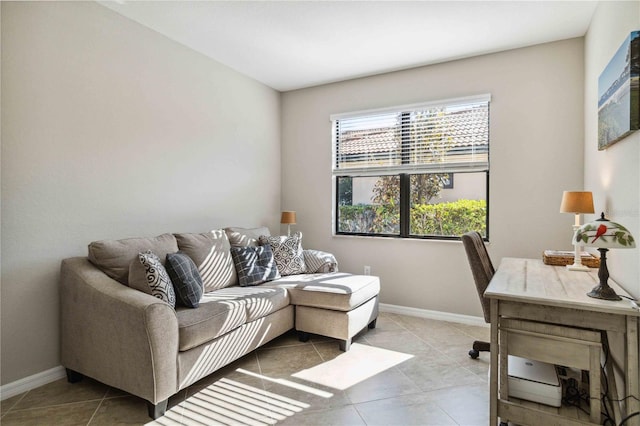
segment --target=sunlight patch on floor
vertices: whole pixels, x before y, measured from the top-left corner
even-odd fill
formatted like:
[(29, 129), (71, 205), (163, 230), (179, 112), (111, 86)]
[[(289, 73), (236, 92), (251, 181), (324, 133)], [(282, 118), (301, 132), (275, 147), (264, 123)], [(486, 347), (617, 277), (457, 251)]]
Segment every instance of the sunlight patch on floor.
[(317, 389), (295, 382), (290, 381), (285, 379), (277, 379), (271, 378), (260, 374), (254, 373), (240, 368), (235, 371), (275, 383), (279, 384), (293, 388), (325, 398), (330, 398), (334, 395), (328, 392)]
[(331, 360), (310, 368), (293, 374), (294, 377), (340, 390), (344, 390), (356, 384), (374, 376), (413, 357), (412, 355), (361, 344), (353, 343), (348, 351)]
[[(311, 406), (306, 403), (226, 378), (222, 378), (167, 411), (163, 417), (147, 424), (147, 426), (166, 426), (180, 425), (199, 426), (215, 424), (238, 424), (258, 426), (273, 425), (307, 409)], [(335, 389), (344, 390), (414, 357), (412, 355), (361, 344), (354, 343), (348, 352), (342, 353), (335, 358), (311, 368), (294, 373), (292, 377)], [(325, 398), (331, 398), (334, 394), (294, 381), (270, 377), (239, 368), (237, 372), (292, 388)]]
[(258, 426), (271, 425), (283, 420), (309, 407), (309, 404), (228, 379), (222, 378), (166, 412), (164, 416), (146, 425), (151, 426), (190, 425), (195, 426), (217, 424), (240, 424)]

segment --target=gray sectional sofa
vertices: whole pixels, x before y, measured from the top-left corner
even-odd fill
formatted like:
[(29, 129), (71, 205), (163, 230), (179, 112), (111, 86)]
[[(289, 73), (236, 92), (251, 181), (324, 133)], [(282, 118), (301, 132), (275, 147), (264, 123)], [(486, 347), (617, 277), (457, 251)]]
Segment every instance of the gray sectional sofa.
[[(348, 350), (352, 337), (366, 327), (374, 328), (378, 312), (379, 278), (372, 276), (359, 276), (338, 272), (336, 259), (328, 253), (297, 248), (302, 253), (304, 270), (256, 285), (239, 286), (237, 267), (231, 253), (235, 247), (257, 247), (259, 235), (270, 235), (267, 228), (228, 228), (197, 234), (166, 234), (153, 238), (99, 241), (89, 244), (89, 256), (63, 259), (61, 270), (61, 360), (70, 382), (76, 382), (86, 376), (145, 399), (148, 403), (150, 416), (155, 419), (164, 414), (169, 396), (295, 327), (303, 341), (312, 333), (339, 339), (342, 350)], [(139, 254), (151, 250), (160, 259), (179, 251), (192, 259), (202, 283), (202, 295), (195, 309), (178, 304), (174, 307), (141, 286), (135, 271)]]

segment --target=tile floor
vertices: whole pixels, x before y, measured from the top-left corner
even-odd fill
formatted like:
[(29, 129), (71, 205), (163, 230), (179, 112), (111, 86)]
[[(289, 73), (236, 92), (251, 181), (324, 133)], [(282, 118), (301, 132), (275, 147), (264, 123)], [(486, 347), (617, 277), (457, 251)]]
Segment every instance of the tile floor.
[(488, 354), (484, 353), (478, 360), (471, 360), (467, 354), (473, 339), (489, 339), (489, 328), (486, 328), (387, 313), (381, 313), (376, 329), (364, 331), (354, 339), (352, 349), (345, 354), (339, 351), (337, 341), (318, 336), (305, 343), (299, 342), (293, 331), (284, 335), (170, 398), (168, 414), (154, 422), (148, 417), (145, 401), (87, 378), (73, 386), (62, 379), (1, 402), (1, 421), (2, 426), (19, 425), (201, 425), (224, 424), (359, 425), (488, 425)]

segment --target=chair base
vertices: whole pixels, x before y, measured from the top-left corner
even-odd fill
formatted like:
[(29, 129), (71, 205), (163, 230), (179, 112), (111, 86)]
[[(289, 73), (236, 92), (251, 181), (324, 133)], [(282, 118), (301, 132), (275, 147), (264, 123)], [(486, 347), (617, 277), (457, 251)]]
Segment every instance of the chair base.
[(473, 359), (477, 359), (479, 356), (480, 352), (489, 352), (490, 350), (490, 344), (489, 342), (479, 341), (474, 341), (472, 348), (473, 349), (468, 352), (469, 356)]

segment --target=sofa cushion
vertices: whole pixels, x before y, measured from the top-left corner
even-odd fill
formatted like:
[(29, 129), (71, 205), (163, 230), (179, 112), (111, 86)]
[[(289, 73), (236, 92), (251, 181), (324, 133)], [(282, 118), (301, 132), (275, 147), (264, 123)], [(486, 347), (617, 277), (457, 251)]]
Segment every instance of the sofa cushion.
[(123, 284), (128, 285), (129, 266), (133, 260), (138, 258), (138, 253), (150, 250), (157, 255), (163, 265), (164, 265), (166, 254), (178, 251), (178, 247), (175, 237), (170, 234), (163, 234), (153, 238), (132, 238), (116, 240), (109, 240), (95, 241), (89, 244), (88, 249), (88, 257), (89, 261), (99, 268), (107, 275)]
[(233, 286), (204, 294), (197, 309), (190, 309), (178, 307), (176, 311), (179, 327), (179, 351), (185, 351), (212, 340), (246, 323), (265, 316), (284, 308), (291, 303), (287, 292), (284, 288), (264, 287), (260, 286), (248, 287)]
[(138, 258), (133, 260), (130, 265), (128, 278), (129, 286), (143, 292), (151, 295), (164, 301), (175, 308), (176, 300), (173, 284), (170, 277), (158, 256), (149, 249), (147, 252), (138, 254)]
[(305, 267), (303, 251), (301, 242), (302, 240), (302, 233), (298, 232), (291, 236), (260, 236), (259, 241), (261, 245), (270, 245), (273, 252), (278, 270), (282, 276), (305, 273)]
[(266, 227), (250, 228), (232, 227), (225, 228), (231, 247), (259, 246), (258, 240), (260, 236), (270, 236), (270, 230)]
[(175, 310), (178, 319), (179, 335), (179, 350), (184, 351), (193, 348), (216, 338), (244, 324), (247, 320), (246, 311), (246, 307), (242, 301), (226, 300), (221, 301), (211, 300), (207, 300), (204, 296), (198, 308), (194, 309), (179, 307)]
[(289, 292), (292, 304), (342, 311), (349, 311), (357, 307), (378, 294), (380, 290), (380, 279), (375, 276), (354, 275), (343, 273), (331, 273), (329, 274), (308, 274), (287, 276), (268, 284), (282, 288), (286, 288)]
[(203, 282), (205, 292), (211, 291), (233, 285), (236, 285), (238, 281), (234, 264), (230, 251), (230, 245), (225, 231), (220, 229), (211, 231), (206, 233), (185, 233), (175, 234), (178, 246), (180, 250), (188, 255), (193, 260), (197, 267)]
[(178, 302), (182, 305), (191, 308), (197, 308), (203, 293), (203, 285), (202, 280), (196, 266), (190, 257), (184, 253), (180, 251), (176, 253), (171, 253), (167, 255), (166, 264), (166, 268), (174, 287)]
[(280, 277), (270, 246), (266, 246), (250, 247), (232, 247), (231, 252), (235, 265), (238, 276), (239, 285), (243, 287), (256, 285), (276, 279)]
[(288, 291), (284, 288), (265, 285), (246, 287), (230, 287), (207, 294), (202, 299), (213, 300), (225, 300), (238, 301), (243, 303), (245, 307), (247, 316), (247, 322), (266, 316), (285, 307), (290, 304), (290, 299)]

